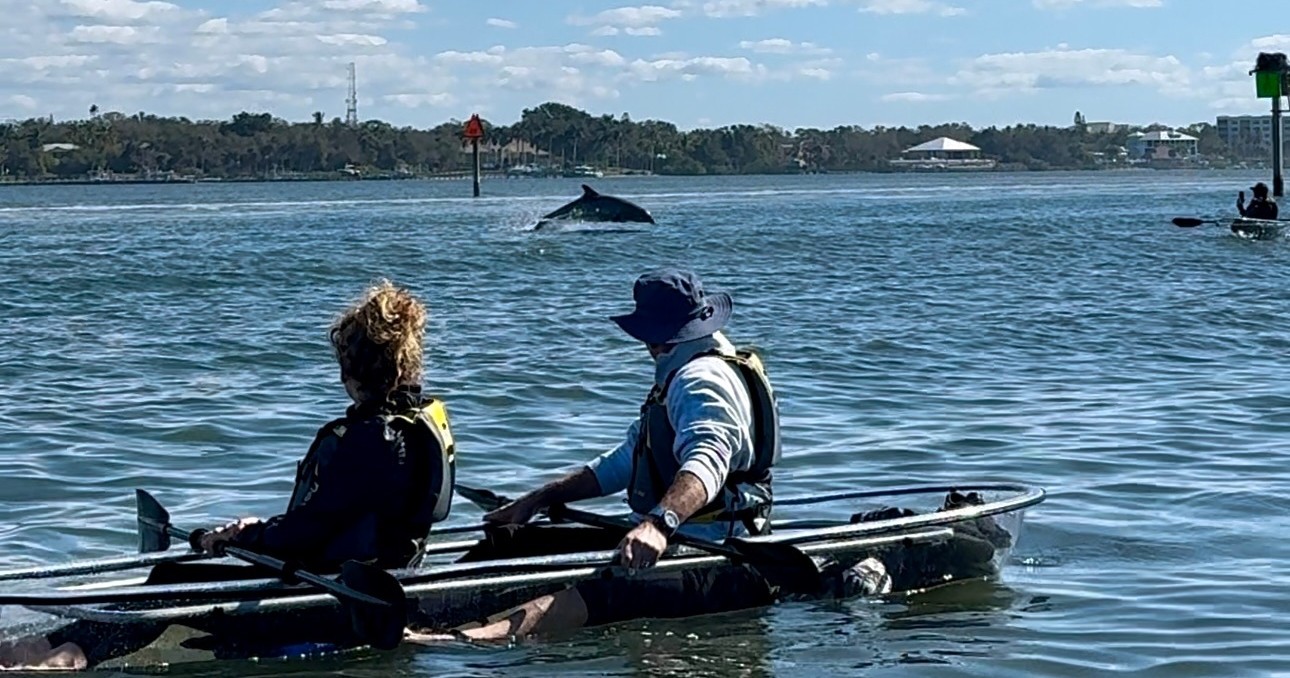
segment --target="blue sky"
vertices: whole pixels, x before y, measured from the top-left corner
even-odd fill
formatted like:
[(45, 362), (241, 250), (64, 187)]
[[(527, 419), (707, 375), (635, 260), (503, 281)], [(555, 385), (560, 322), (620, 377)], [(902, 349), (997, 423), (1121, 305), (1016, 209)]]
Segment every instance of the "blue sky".
[(1284, 0), (935, 0), (655, 0), (645, 3), (543, 0), (223, 0), (0, 0), (0, 119), (35, 116), (83, 117), (91, 102), (103, 109), (223, 119), (243, 109), (304, 121), (315, 109), (330, 117), (344, 116), (347, 62), (357, 63), (360, 117), (422, 127), (479, 113), (500, 123), (514, 122), (522, 110), (552, 99), (599, 113), (671, 120), (684, 128), (739, 123), (770, 123), (783, 126), (900, 125), (963, 121), (976, 125), (1068, 124), (1078, 109), (1091, 121), (1185, 124), (1221, 115), (1267, 112), (1247, 73), (1259, 51), (1290, 51), (1290, 25), (1259, 18), (1284, 15)]

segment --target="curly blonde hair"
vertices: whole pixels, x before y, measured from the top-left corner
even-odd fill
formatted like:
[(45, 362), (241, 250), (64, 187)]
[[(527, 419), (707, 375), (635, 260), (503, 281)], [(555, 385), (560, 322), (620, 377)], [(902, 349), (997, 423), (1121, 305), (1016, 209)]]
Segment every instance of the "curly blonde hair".
[(401, 386), (419, 383), (423, 373), (423, 340), (427, 314), (425, 306), (406, 289), (396, 287), (389, 280), (382, 280), (367, 289), (362, 298), (339, 316), (332, 324), (329, 335), (337, 359), (345, 376), (357, 382), (365, 399), (383, 398)]

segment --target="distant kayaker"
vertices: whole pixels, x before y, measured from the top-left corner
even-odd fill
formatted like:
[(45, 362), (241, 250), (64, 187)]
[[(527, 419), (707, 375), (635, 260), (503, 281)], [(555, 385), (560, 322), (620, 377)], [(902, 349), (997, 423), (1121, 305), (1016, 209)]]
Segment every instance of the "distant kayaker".
[[(732, 315), (732, 300), (726, 293), (706, 293), (699, 278), (689, 271), (666, 269), (644, 274), (634, 284), (635, 311), (612, 318), (625, 333), (644, 344), (655, 362), (654, 385), (621, 444), (582, 467), (485, 516), (487, 521), (511, 527), (494, 530), (462, 561), (616, 549), (623, 565), (636, 571), (654, 566), (675, 531), (713, 541), (767, 530), (771, 511), (771, 470), (780, 457), (777, 405), (759, 357), (736, 349), (720, 332)], [(687, 573), (656, 572), (643, 576), (586, 581), (558, 593), (529, 602), (493, 624), (459, 632), (473, 639), (499, 639), (643, 617), (673, 617), (715, 613), (766, 605), (773, 601), (772, 589), (754, 567), (725, 565)], [(600, 529), (524, 525), (541, 510), (554, 505), (624, 492), (637, 525), (626, 533)], [(407, 637), (414, 642), (436, 642), (443, 635), (412, 633)]]
[(1253, 198), (1248, 206), (1245, 203), (1245, 195), (1243, 190), (1238, 194), (1237, 207), (1239, 213), (1242, 217), (1254, 219), (1276, 220), (1278, 216), (1278, 208), (1277, 203), (1268, 197), (1269, 189), (1264, 183), (1260, 182), (1251, 187)]
[[(422, 394), (425, 306), (408, 291), (384, 282), (372, 287), (331, 325), (329, 338), (340, 368), (340, 379), (353, 402), (344, 416), (321, 427), (298, 469), (295, 488), (285, 513), (263, 521), (248, 517), (212, 531), (201, 545), (209, 551), (229, 544), (296, 562), (316, 571), (334, 570), (346, 559), (369, 561), (388, 568), (406, 567), (417, 559), (432, 524), (448, 517), (454, 482), (454, 444), (443, 402)], [(125, 625), (81, 620), (42, 636), (0, 645), (0, 667), (81, 669), (144, 648), (165, 630), (165, 625), (137, 624)], [(153, 568), (148, 584), (162, 584), (266, 577), (266, 571), (246, 566), (195, 563), (170, 563)], [(245, 620), (235, 627), (237, 634), (262, 642), (281, 636), (286, 641), (352, 642), (345, 623), (332, 630), (288, 627), (260, 628)], [(204, 629), (203, 618), (185, 624), (218, 634), (217, 629)]]

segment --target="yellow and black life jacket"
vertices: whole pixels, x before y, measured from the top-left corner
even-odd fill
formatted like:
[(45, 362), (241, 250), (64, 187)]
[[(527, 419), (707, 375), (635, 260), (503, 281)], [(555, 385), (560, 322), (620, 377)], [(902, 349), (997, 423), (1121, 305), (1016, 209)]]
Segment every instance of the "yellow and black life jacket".
[[(446, 519), (450, 513), (455, 477), (455, 445), (444, 401), (426, 397), (403, 411), (374, 413), (386, 428), (385, 438), (396, 447), (389, 452), (396, 455), (400, 473), (409, 479), (406, 506), (401, 510), (380, 515), (375, 512), (353, 517), (350, 527), (330, 540), (324, 560), (342, 560), (368, 555), (386, 567), (404, 567), (416, 564), (432, 525)], [(288, 513), (302, 505), (320, 481), (345, 483), (345, 479), (319, 478), (322, 463), (340, 444), (354, 420), (345, 416), (322, 427), (305, 457), (298, 465), (295, 487), (288, 508)]]

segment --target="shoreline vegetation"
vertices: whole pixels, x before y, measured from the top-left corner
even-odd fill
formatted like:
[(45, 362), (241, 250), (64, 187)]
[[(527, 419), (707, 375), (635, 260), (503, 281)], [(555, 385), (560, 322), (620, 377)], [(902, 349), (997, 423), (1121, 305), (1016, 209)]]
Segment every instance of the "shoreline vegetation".
[[(628, 175), (791, 174), (931, 171), (1007, 171), (1149, 169), (1203, 169), (1262, 165), (1262, 158), (1242, 158), (1226, 147), (1211, 124), (1201, 123), (1179, 130), (1197, 138), (1195, 155), (1133, 159), (1126, 150), (1131, 133), (1164, 130), (1165, 126), (1119, 127), (1110, 132), (1091, 131), (1078, 113), (1070, 127), (1023, 125), (975, 129), (963, 122), (907, 128), (841, 126), (826, 130), (807, 128), (788, 130), (770, 125), (740, 125), (682, 131), (671, 123), (655, 120), (633, 121), (628, 114), (595, 116), (566, 105), (548, 102), (522, 112), (520, 120), (508, 126), (485, 121), (486, 136), (481, 145), (481, 164), (485, 178), (562, 176), (596, 178)], [(278, 181), (469, 179), (473, 156), (462, 138), (463, 122), (452, 120), (427, 129), (394, 126), (376, 119), (350, 125), (317, 112), (307, 122), (289, 122), (265, 113), (239, 113), (226, 122), (101, 111), (92, 105), (87, 118), (55, 122), (52, 117), (0, 123), (0, 185), (52, 185)], [(943, 136), (979, 147), (978, 159), (958, 169), (951, 164), (897, 162), (908, 148)]]

